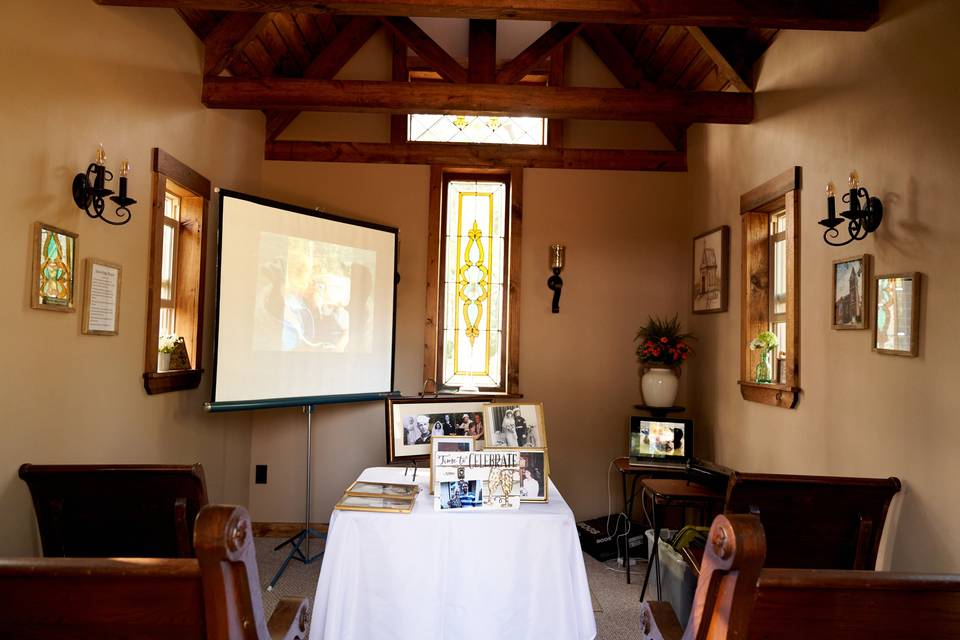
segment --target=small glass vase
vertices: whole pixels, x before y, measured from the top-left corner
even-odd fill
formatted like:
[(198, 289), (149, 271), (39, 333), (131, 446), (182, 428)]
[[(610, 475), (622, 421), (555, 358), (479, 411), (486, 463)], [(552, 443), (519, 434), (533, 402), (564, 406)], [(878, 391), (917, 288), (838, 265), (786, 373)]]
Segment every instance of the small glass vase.
[(760, 359), (755, 369), (755, 382), (763, 384), (769, 384), (773, 382), (767, 356), (772, 350), (767, 349), (760, 352)]

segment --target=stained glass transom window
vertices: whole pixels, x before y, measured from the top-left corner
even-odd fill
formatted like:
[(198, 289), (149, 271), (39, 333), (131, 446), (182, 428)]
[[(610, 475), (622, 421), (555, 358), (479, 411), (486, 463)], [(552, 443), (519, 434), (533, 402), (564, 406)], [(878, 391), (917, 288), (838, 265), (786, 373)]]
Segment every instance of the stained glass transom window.
[(504, 181), (484, 181), (452, 179), (447, 184), (445, 197), (443, 271), (442, 385), (449, 387), (475, 386), (481, 389), (501, 387), (503, 376), (506, 229), (508, 224), (507, 203), (508, 182)]
[(494, 117), (434, 114), (409, 114), (408, 119), (408, 140), (416, 142), (449, 142), (472, 143), (509, 144), (545, 145), (547, 140), (546, 118), (530, 117)]

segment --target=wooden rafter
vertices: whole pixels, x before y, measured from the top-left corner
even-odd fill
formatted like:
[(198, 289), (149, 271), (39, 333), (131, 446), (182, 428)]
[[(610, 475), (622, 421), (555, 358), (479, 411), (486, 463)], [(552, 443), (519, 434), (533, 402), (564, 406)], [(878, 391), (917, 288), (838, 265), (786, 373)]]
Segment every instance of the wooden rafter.
[(468, 78), (467, 70), (454, 59), (415, 23), (407, 17), (386, 17), (381, 18), (384, 24), (403, 42), (425, 60), (429, 62), (446, 80), (457, 83), (466, 83)]
[(472, 83), (491, 83), (495, 81), (496, 75), (496, 20), (470, 19), (469, 24), (468, 63), (468, 81)]
[(545, 60), (553, 51), (569, 42), (583, 26), (579, 23), (561, 22), (555, 24), (513, 59), (503, 65), (496, 76), (496, 82), (504, 84), (516, 83), (523, 79), (529, 71)]
[(690, 34), (699, 44), (704, 52), (715, 64), (720, 74), (727, 79), (734, 88), (741, 92), (752, 92), (752, 86), (741, 75), (727, 59), (717, 46), (704, 32), (701, 28), (693, 26), (688, 26), (687, 29)]
[[(607, 26), (601, 25), (586, 25), (580, 35), (622, 85), (627, 88), (648, 91), (657, 91), (656, 86), (647, 79), (635, 63), (633, 58)], [(686, 123), (668, 122), (654, 122), (661, 132), (676, 149), (684, 149), (686, 142)]]
[(369, 112), (470, 114), (491, 116), (530, 115), (552, 118), (575, 118), (689, 123), (700, 122), (747, 124), (753, 120), (754, 104), (752, 95), (724, 92), (644, 91), (617, 89), (481, 84), (423, 83), (412, 91), (409, 83), (374, 81), (339, 81), (275, 78), (250, 79), (217, 77), (204, 79), (202, 95), (203, 103), (212, 108)]
[[(565, 82), (565, 75), (566, 61), (569, 54), (570, 44), (568, 40), (568, 42), (556, 48), (551, 52), (550, 59), (550, 67), (548, 79), (548, 86), (559, 87), (564, 86)], [(563, 120), (554, 118), (548, 120), (547, 143), (554, 148), (563, 148), (565, 126)]]
[(356, 15), (427, 16), (496, 19), (518, 19), (604, 23), (659, 24), (667, 25), (863, 31), (877, 22), (879, 13), (879, 0), (760, 0), (738, 1), (698, 0), (541, 0), (521, 3), (513, 0), (291, 0), (94, 0), (103, 5), (202, 9), (224, 11), (277, 11)]
[[(409, 82), (409, 75), (407, 47), (396, 35), (391, 35), (392, 59), (392, 80), (396, 82)], [(390, 114), (390, 142), (396, 144), (406, 142), (408, 135), (408, 120), (406, 114)]]
[[(351, 19), (305, 69), (304, 78), (331, 79), (381, 27), (380, 22), (373, 17), (358, 16)], [(268, 112), (266, 126), (267, 140), (273, 140), (299, 115), (299, 111), (283, 111), (281, 112)]]
[(224, 17), (203, 40), (205, 53), (204, 60), (204, 75), (218, 75), (231, 65), (234, 61), (243, 51), (252, 39), (256, 37), (271, 19), (270, 13), (231, 13)]
[(684, 152), (669, 151), (581, 149), (557, 149), (545, 146), (449, 143), (415, 143), (401, 144), (299, 141), (275, 141), (266, 143), (265, 156), (267, 160), (408, 164), (437, 164), (464, 167), (511, 167), (654, 171), (686, 171), (686, 156)]

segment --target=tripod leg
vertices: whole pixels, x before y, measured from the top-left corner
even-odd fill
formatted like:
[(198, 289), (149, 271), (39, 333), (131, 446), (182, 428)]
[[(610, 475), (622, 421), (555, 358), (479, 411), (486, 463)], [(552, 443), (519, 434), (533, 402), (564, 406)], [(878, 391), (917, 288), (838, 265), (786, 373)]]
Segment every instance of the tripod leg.
[(302, 530), (275, 547), (274, 550), (275, 551), (279, 550), (285, 546), (293, 543), (304, 534)]

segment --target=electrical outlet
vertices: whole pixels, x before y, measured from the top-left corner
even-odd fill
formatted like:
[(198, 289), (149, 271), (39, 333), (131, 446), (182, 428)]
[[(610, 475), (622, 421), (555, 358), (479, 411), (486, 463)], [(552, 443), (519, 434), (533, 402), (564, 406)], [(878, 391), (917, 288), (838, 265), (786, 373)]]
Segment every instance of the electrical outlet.
[(259, 465), (255, 465), (255, 484), (267, 484), (267, 465), (261, 465), (257, 464)]

